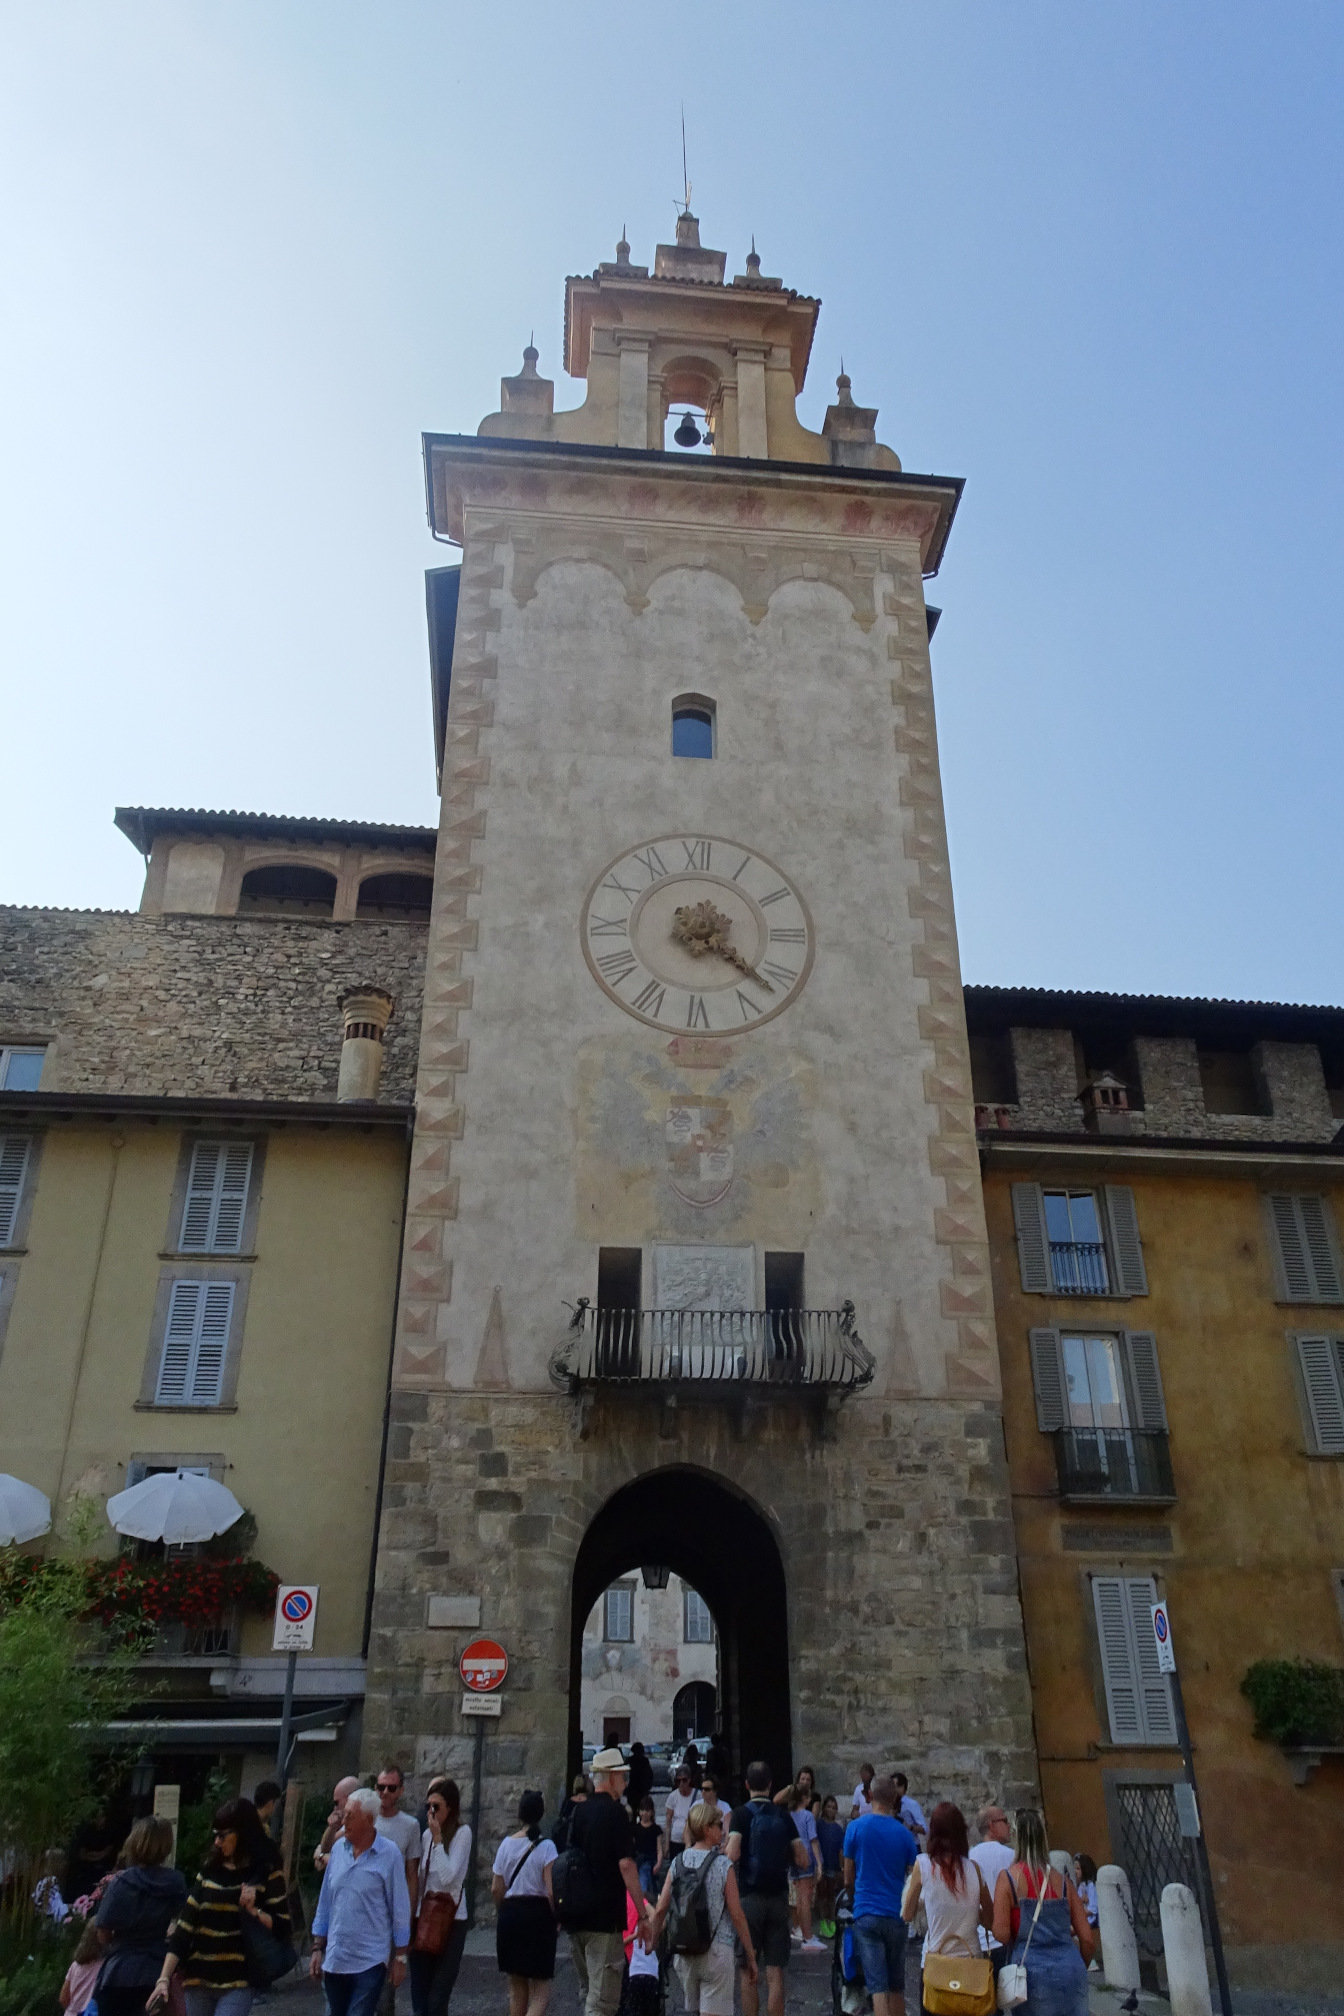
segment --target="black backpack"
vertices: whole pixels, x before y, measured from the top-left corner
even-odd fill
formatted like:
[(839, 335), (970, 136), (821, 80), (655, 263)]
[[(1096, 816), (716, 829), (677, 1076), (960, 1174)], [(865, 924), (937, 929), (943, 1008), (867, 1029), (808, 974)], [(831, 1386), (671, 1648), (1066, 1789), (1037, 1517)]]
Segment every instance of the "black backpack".
[(793, 1865), (793, 1842), (796, 1830), (790, 1816), (781, 1808), (768, 1803), (753, 1802), (749, 1805), (750, 1823), (743, 1861), (744, 1889), (759, 1894), (783, 1894), (787, 1889), (790, 1869)]
[(571, 1845), (556, 1857), (551, 1866), (552, 1895), (557, 1919), (563, 1930), (584, 1929), (586, 1922), (600, 1905), (601, 1900), (595, 1875), (583, 1846)]
[(709, 1852), (698, 1868), (692, 1869), (686, 1865), (682, 1853), (678, 1853), (671, 1865), (671, 1894), (663, 1942), (669, 1953), (690, 1956), (703, 1955), (710, 1950), (717, 1924), (711, 1920), (707, 1888), (709, 1873), (722, 1851), (715, 1849)]

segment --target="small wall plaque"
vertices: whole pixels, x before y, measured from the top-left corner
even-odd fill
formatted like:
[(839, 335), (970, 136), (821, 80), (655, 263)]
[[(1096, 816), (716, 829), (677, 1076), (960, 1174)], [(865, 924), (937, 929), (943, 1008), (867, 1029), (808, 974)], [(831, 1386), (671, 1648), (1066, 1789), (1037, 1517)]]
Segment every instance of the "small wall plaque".
[(431, 1629), (445, 1629), (456, 1628), (479, 1629), (481, 1622), (481, 1599), (477, 1596), (463, 1596), (432, 1595), (428, 1598), (427, 1627)]

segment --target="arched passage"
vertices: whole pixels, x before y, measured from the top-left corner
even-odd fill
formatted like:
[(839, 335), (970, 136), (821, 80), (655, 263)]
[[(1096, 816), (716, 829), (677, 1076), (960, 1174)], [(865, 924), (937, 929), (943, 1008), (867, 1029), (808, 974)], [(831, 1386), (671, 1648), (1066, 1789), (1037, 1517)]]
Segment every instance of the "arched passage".
[(758, 1756), (770, 1762), (776, 1784), (786, 1783), (792, 1775), (787, 1599), (784, 1569), (776, 1541), (762, 1513), (712, 1475), (677, 1465), (642, 1476), (615, 1493), (595, 1516), (578, 1550), (573, 1577), (571, 1614), (569, 1771), (581, 1765), (580, 1691), (582, 1634), (586, 1617), (602, 1592), (619, 1577), (645, 1565), (666, 1567), (689, 1582), (710, 1607), (719, 1631), (722, 1727), (732, 1760), (735, 1796), (745, 1764)]

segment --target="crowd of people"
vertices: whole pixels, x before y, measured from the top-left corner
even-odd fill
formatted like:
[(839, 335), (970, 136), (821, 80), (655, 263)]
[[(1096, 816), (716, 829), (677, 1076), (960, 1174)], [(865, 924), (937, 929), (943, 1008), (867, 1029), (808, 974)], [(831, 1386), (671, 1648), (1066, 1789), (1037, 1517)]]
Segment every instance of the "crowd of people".
[[(554, 1979), (559, 1931), (565, 1932), (588, 2016), (657, 2016), (665, 1967), (675, 1969), (687, 2016), (734, 2016), (735, 1990), (747, 2016), (781, 2016), (791, 1952), (838, 1952), (848, 2008), (904, 2016), (907, 1942), (921, 1918), (920, 1988), (981, 1968), (987, 1989), (1006, 1966), (1027, 1968), (1022, 2016), (1087, 2016), (1086, 1970), (1096, 1950), (1096, 1867), (1085, 1855), (1069, 1871), (1051, 1857), (1040, 1813), (983, 1807), (974, 1846), (958, 1806), (939, 1800), (926, 1815), (904, 1776), (864, 1766), (851, 1794), (823, 1796), (809, 1767), (778, 1790), (764, 1761), (747, 1765), (742, 1800), (731, 1804), (727, 1760), (688, 1749), (665, 1796), (657, 1797), (640, 1745), (603, 1749), (574, 1781), (549, 1833), (542, 1793), (528, 1789), (492, 1861), (497, 1965), (507, 1984), (508, 2016), (544, 2016)], [(282, 1859), (264, 1824), (282, 1795), (266, 1783), (215, 1812), (211, 1850), (191, 1885), (170, 1865), (174, 1831), (165, 1819), (140, 1819), (86, 1905), (88, 1919), (60, 1998), (69, 2016), (249, 2016), (254, 1993), (297, 1965)], [(313, 1859), (322, 1882), (312, 1922), (311, 1977), (322, 1984), (327, 2016), (392, 2016), (396, 1991), (409, 1977), (412, 2016), (446, 2016), (465, 1950), (472, 1838), (455, 1781), (437, 1775), (426, 1788), (423, 1822), (403, 1809), (404, 1775), (390, 1764), (371, 1787), (343, 1778)]]

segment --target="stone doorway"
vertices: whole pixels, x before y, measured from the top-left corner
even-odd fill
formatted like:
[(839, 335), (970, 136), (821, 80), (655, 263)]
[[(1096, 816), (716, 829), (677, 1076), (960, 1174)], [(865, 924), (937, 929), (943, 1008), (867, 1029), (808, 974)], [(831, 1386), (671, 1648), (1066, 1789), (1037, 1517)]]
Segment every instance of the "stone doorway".
[(678, 1464), (646, 1475), (616, 1491), (593, 1519), (577, 1553), (572, 1581), (569, 1716), (569, 1772), (581, 1769), (581, 1654), (584, 1623), (599, 1595), (621, 1576), (655, 1565), (680, 1576), (705, 1598), (720, 1633), (720, 1724), (732, 1759), (734, 1798), (746, 1763), (759, 1756), (769, 1761), (776, 1784), (787, 1783), (792, 1774), (787, 1585), (778, 1545), (766, 1517), (746, 1498), (709, 1473)]

